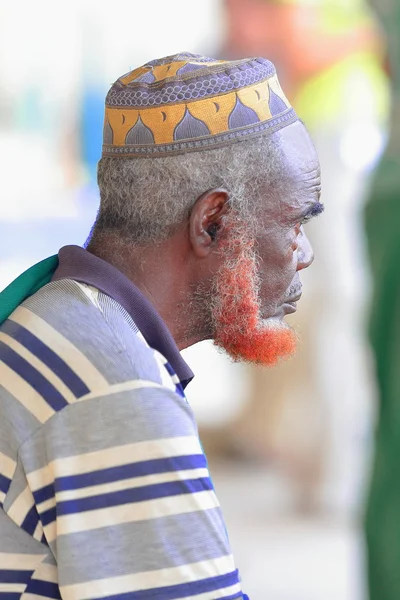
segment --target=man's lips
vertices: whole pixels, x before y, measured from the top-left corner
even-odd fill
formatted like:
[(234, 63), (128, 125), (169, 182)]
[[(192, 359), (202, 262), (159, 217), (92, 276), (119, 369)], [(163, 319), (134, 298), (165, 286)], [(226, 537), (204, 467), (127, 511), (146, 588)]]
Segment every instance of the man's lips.
[(300, 299), (301, 298), (301, 294), (299, 294), (299, 295), (285, 299), (283, 304), (293, 304), (297, 303)]
[(296, 312), (297, 308), (297, 304), (294, 302), (288, 303), (290, 302), (285, 302), (282, 306), (282, 308), (285, 314), (290, 314)]
[[(281, 318), (287, 314), (295, 313), (297, 309), (297, 303), (300, 299), (302, 295), (302, 288), (297, 286), (297, 287), (290, 290), (292, 292), (291, 295), (284, 299), (280, 305), (278, 305), (276, 312), (273, 317)], [(262, 318), (268, 319), (271, 316), (267, 314), (262, 314)]]
[(298, 294), (290, 297), (284, 300), (283, 305), (282, 304), (285, 314), (288, 314), (296, 312), (297, 308), (297, 303), (300, 299), (302, 295), (300, 291)]

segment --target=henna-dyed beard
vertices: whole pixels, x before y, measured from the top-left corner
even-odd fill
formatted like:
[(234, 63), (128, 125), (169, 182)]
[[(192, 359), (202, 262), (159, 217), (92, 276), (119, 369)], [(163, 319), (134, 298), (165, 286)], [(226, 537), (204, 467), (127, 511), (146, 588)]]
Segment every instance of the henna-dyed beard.
[(221, 242), (221, 251), (225, 257), (224, 263), (217, 275), (213, 285), (212, 298), (212, 324), (215, 344), (223, 349), (236, 361), (244, 361), (266, 366), (273, 366), (282, 358), (288, 357), (294, 353), (296, 346), (296, 335), (290, 327), (278, 319), (263, 320), (260, 313), (259, 281), (257, 270), (257, 256), (254, 247), (254, 240), (249, 241), (248, 233), (232, 227)]

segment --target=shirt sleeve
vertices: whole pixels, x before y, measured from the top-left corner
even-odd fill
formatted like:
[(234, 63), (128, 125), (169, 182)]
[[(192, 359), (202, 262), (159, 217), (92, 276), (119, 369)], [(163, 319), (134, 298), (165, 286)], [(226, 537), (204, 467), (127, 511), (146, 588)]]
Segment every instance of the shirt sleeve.
[(195, 599), (200, 600), (231, 600), (243, 598), (238, 572), (235, 567), (219, 505), (200, 443), (192, 411), (186, 400), (170, 390), (159, 385), (132, 382), (117, 386), (105, 395), (91, 397), (66, 407), (52, 418), (20, 451), (26, 475), (44, 531), (43, 541), (48, 544), (56, 560), (61, 598), (67, 600), (147, 600)]

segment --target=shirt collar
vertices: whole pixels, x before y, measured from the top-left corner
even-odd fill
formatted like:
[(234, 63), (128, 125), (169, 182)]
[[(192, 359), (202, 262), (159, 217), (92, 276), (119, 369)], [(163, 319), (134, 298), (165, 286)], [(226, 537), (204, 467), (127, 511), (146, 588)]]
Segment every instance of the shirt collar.
[(182, 357), (168, 328), (153, 306), (137, 287), (121, 272), (109, 263), (78, 246), (70, 246), (62, 247), (59, 252), (59, 265), (53, 276), (52, 281), (63, 279), (72, 279), (92, 286), (114, 299), (128, 312), (150, 346), (161, 353), (171, 365), (184, 387), (193, 379), (194, 375), (190, 368)]

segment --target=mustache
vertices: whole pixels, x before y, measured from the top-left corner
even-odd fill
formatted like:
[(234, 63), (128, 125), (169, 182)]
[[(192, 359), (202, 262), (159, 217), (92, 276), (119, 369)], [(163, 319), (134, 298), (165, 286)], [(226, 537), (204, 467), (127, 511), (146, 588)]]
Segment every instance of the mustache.
[(300, 296), (302, 292), (302, 287), (301, 283), (297, 282), (296, 283), (291, 285), (287, 292), (285, 296), (285, 300), (288, 299), (294, 298)]

